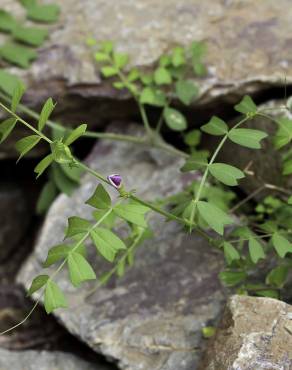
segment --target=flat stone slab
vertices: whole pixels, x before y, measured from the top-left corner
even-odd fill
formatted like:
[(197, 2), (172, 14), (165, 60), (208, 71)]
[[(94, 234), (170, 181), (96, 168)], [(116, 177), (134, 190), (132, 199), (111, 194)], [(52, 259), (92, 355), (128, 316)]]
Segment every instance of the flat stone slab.
[[(292, 42), (292, 10), (290, 0), (257, 0), (234, 1), (168, 0), (122, 0), (111, 2), (104, 0), (54, 0), (61, 8), (61, 17), (59, 23), (51, 27), (50, 39), (40, 51), (39, 58), (28, 71), (12, 70), (25, 78), (33, 89), (29, 93), (29, 98), (34, 104), (45, 96), (64, 98), (70, 93), (86, 97), (113, 98), (113, 91), (101, 80), (91, 53), (86, 44), (86, 38), (92, 37), (98, 40), (114, 40), (121, 50), (130, 54), (133, 66), (151, 66), (161, 54), (178, 44), (186, 45), (194, 41), (203, 40), (207, 42), (209, 51), (206, 60), (209, 70), (207, 78), (201, 80), (201, 97), (197, 103), (207, 103), (220, 96), (221, 98), (233, 92), (238, 93), (255, 92), (264, 87), (278, 84), (282, 85), (285, 74), (289, 83), (292, 72), (292, 64), (290, 54)], [(24, 12), (17, 0), (2, 0), (0, 6), (23, 17)], [(45, 4), (52, 0), (44, 0)]]
[(51, 370), (55, 369), (66, 370), (107, 370), (107, 368), (89, 363), (89, 362), (81, 360), (81, 359), (71, 354), (62, 352), (34, 351), (36, 350), (24, 351), (10, 351), (0, 348), (0, 370)]
[[(58, 310), (54, 313), (66, 328), (96, 351), (104, 354), (118, 363), (121, 369), (134, 370), (195, 370), (204, 344), (201, 333), (202, 327), (215, 322), (221, 310), (224, 295), (217, 276), (223, 264), (222, 257), (201, 238), (182, 231), (181, 226), (173, 222), (166, 223), (160, 216), (153, 215), (150, 221), (151, 227), (155, 235), (138, 248), (134, 266), (128, 270), (124, 277), (119, 279), (114, 278), (104, 287), (100, 287), (88, 298), (88, 293), (94, 285), (88, 284), (76, 290), (68, 283), (68, 276), (66, 271), (57, 276), (57, 281), (65, 292), (71, 307), (66, 310)], [(180, 173), (181, 161), (156, 150), (151, 150), (128, 143), (104, 143), (95, 146), (88, 160), (90, 166), (104, 174), (117, 173), (121, 174), (128, 189), (137, 189), (137, 194), (145, 199), (152, 200), (173, 194), (179, 191), (193, 179), (193, 175)], [(63, 238), (67, 217), (75, 215), (83, 217), (90, 217), (92, 209), (84, 204), (96, 187), (97, 181), (93, 177), (85, 176), (81, 186), (70, 199), (64, 195), (60, 196), (52, 206), (45, 221), (34, 252), (22, 268), (17, 279), (28, 287), (33, 277), (41, 271), (41, 263), (45, 258), (49, 247), (60, 242)], [(98, 276), (110, 270), (112, 266), (100, 260), (96, 262), (94, 257), (91, 261)], [(133, 133), (133, 129), (123, 126), (123, 133)]]
[(269, 298), (259, 298), (243, 296), (232, 296), (229, 300), (225, 310), (223, 318), (214, 339), (211, 343), (205, 356), (205, 360), (200, 368), (202, 370), (261, 370), (265, 369), (274, 370), (289, 370), (292, 366), (292, 306), (280, 301)]

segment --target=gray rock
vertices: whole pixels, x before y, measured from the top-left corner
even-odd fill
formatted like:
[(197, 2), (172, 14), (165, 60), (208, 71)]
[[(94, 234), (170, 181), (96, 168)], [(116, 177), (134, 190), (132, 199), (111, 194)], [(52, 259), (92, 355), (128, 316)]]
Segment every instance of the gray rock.
[(269, 298), (260, 298), (241, 296), (232, 296), (227, 305), (223, 318), (216, 335), (209, 347), (200, 370), (260, 370), (264, 369), (275, 370), (289, 370), (292, 366), (292, 307), (284, 302)]
[[(27, 98), (35, 107), (49, 96), (54, 96), (58, 100), (63, 112), (65, 108), (81, 112), (81, 106), (89, 118), (96, 112), (95, 119), (108, 119), (108, 115), (118, 114), (107, 99), (124, 99), (125, 95), (113, 91), (108, 84), (101, 80), (90, 50), (86, 45), (86, 37), (92, 37), (98, 40), (114, 40), (120, 50), (130, 54), (133, 66), (149, 67), (158, 59), (161, 54), (178, 44), (186, 45), (195, 40), (205, 40), (210, 48), (206, 61), (210, 71), (207, 78), (201, 80), (201, 95), (195, 105), (206, 104), (218, 99), (230, 102), (243, 93), (253, 93), (271, 86), (282, 85), (285, 74), (289, 84), (292, 67), (290, 53), (292, 27), (291, 22), (292, 11), (289, 0), (264, 0), (255, 2), (251, 0), (242, 1), (238, 0), (215, 1), (187, 0), (121, 0), (114, 3), (103, 0), (82, 0), (55, 0), (61, 6), (61, 18), (59, 23), (51, 26), (50, 39), (40, 50), (39, 58), (28, 71), (21, 71), (15, 67), (10, 70), (25, 78), (31, 88)], [(23, 18), (24, 12), (17, 0), (2, 0), (1, 7), (11, 11)], [(93, 98), (89, 110), (84, 98)], [(124, 104), (118, 106), (125, 108)]]
[[(130, 370), (186, 370), (195, 369), (202, 349), (204, 345), (201, 334), (202, 327), (215, 321), (219, 314), (224, 296), (217, 275), (222, 266), (222, 257), (197, 235), (191, 235), (181, 230), (181, 226), (172, 222), (167, 223), (159, 216), (153, 215), (150, 222), (156, 237), (147, 241), (138, 249), (134, 266), (120, 279), (113, 278), (106, 287), (100, 287), (88, 297), (88, 292), (92, 291), (92, 285), (87, 285), (78, 290), (71, 288), (66, 271), (56, 277), (70, 303), (70, 309), (56, 311), (56, 315), (70, 332), (79, 337), (96, 351), (102, 353), (118, 362), (120, 368)], [(104, 174), (117, 172), (121, 174), (128, 189), (137, 189), (138, 195), (150, 200), (170, 195), (178, 191), (192, 179), (192, 175), (178, 172), (182, 161), (158, 151), (119, 142), (121, 143), (101, 143), (95, 146), (88, 160), (90, 166)], [(35, 275), (41, 271), (41, 264), (46, 256), (49, 247), (62, 240), (67, 217), (74, 215), (90, 218), (91, 208), (84, 205), (84, 201), (90, 196), (97, 184), (96, 178), (85, 176), (82, 185), (70, 199), (64, 195), (60, 196), (50, 209), (33, 254), (24, 265), (17, 279), (28, 286)], [(93, 257), (92, 261), (98, 276), (112, 267), (101, 261), (95, 262)], [(123, 133), (136, 132), (124, 126)]]
[(62, 370), (107, 370), (106, 367), (101, 366), (92, 364), (88, 362), (84, 361), (77, 357), (71, 354), (62, 352), (34, 351), (36, 350), (24, 351), (10, 351), (0, 348), (0, 370), (51, 370), (55, 369)]
[(11, 254), (11, 253), (23, 239), (27, 230), (31, 217), (31, 211), (28, 206), (25, 194), (21, 187), (11, 182), (7, 183), (3, 182), (0, 186), (0, 263)]

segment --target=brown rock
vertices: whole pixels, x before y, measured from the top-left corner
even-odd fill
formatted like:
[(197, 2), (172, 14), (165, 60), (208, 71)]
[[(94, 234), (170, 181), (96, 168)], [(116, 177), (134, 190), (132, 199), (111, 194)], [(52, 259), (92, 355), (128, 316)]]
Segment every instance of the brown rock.
[(232, 296), (229, 300), (224, 313), (223, 318), (218, 328), (216, 336), (212, 340), (202, 362), (200, 370), (260, 370), (264, 369), (273, 370), (289, 370), (292, 366), (292, 307), (284, 302), (269, 298), (259, 298), (243, 296)]

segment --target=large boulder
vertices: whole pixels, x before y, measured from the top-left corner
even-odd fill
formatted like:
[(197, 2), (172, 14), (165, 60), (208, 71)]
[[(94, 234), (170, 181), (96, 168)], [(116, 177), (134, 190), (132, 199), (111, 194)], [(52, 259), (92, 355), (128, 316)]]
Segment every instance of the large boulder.
[[(68, 280), (67, 272), (63, 271), (56, 278), (69, 300), (70, 308), (66, 310), (56, 310), (55, 315), (69, 331), (80, 338), (96, 351), (102, 353), (118, 362), (121, 369), (134, 370), (195, 370), (204, 344), (201, 333), (202, 327), (216, 322), (224, 297), (217, 275), (223, 264), (221, 256), (209, 246), (207, 242), (195, 234), (191, 235), (182, 230), (181, 226), (173, 222), (166, 223), (162, 217), (153, 214), (150, 221), (155, 237), (143, 243), (137, 252), (134, 266), (120, 279), (113, 278), (105, 287), (100, 287), (93, 293), (88, 296), (93, 286), (88, 284), (77, 290), (72, 288)], [(164, 153), (127, 143), (104, 143), (96, 145), (87, 161), (91, 167), (105, 174), (118, 172), (122, 175), (128, 189), (136, 189), (139, 196), (151, 200), (170, 195), (180, 191), (193, 177), (188, 174), (182, 175), (179, 171), (182, 161)], [(48, 214), (33, 253), (21, 270), (17, 279), (28, 287), (31, 281), (42, 269), (41, 265), (48, 251), (49, 247), (60, 242), (63, 238), (67, 217), (77, 215), (84, 217), (91, 217), (91, 209), (84, 204), (97, 185), (96, 179), (86, 174), (81, 186), (70, 199), (63, 194), (55, 201)], [(92, 262), (98, 275), (111, 269), (112, 266), (92, 257)], [(135, 133), (136, 129), (123, 126), (123, 133)]]
[(292, 365), (292, 307), (284, 302), (269, 298), (259, 298), (243, 296), (232, 296), (229, 300), (222, 320), (218, 328), (217, 334), (210, 345), (200, 368), (202, 370), (249, 370), (278, 369), (280, 370), (291, 369)]
[[(113, 91), (109, 84), (101, 79), (92, 56), (92, 52), (86, 44), (86, 38), (92, 37), (98, 40), (114, 40), (120, 50), (130, 54), (133, 66), (149, 67), (165, 52), (177, 44), (187, 45), (194, 40), (205, 40), (209, 50), (206, 61), (209, 68), (208, 76), (201, 80), (201, 94), (194, 106), (210, 104), (215, 101), (232, 101), (244, 93), (256, 93), (268, 87), (283, 84), (284, 73), (289, 84), (292, 70), (290, 51), (292, 26), (291, 22), (292, 12), (290, 0), (240, 1), (223, 1), (219, 2), (195, 0), (120, 0), (114, 3), (103, 0), (82, 0), (53, 0), (61, 7), (61, 17), (59, 22), (51, 27), (50, 39), (40, 50), (38, 59), (28, 71), (21, 71), (15, 67), (10, 69), (25, 79), (31, 88), (27, 95), (27, 101), (35, 107), (50, 95), (58, 100), (62, 115), (69, 113), (68, 117), (74, 121), (85, 118), (90, 121), (107, 121), (110, 116), (128, 115), (132, 108), (126, 109), (124, 102), (117, 103), (113, 110), (112, 99), (125, 99), (126, 95)], [(17, 0), (2, 0), (1, 7), (11, 11), (20, 17), (24, 17), (24, 11)]]
[(0, 370), (51, 370), (56, 369), (65, 370), (109, 370), (109, 368), (88, 362), (81, 359), (74, 355), (68, 353), (60, 352), (36, 351), (37, 350), (23, 351), (10, 351), (0, 348)]

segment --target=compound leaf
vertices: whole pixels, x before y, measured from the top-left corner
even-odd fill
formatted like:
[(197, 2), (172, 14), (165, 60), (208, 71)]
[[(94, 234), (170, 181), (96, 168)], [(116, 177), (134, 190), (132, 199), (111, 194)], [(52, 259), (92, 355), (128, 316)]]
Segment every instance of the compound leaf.
[(8, 62), (9, 62), (23, 68), (27, 68), (30, 66), (31, 62), (37, 58), (37, 54), (36, 51), (32, 50), (32, 49), (25, 46), (22, 46), (11, 42), (7, 42), (7, 43), (0, 47), (0, 56)]
[(16, 124), (17, 120), (18, 119), (12, 118), (8, 118), (0, 124), (0, 143), (2, 143), (10, 134), (14, 128)]
[(199, 201), (197, 204), (198, 210), (201, 216), (208, 225), (219, 234), (223, 236), (224, 230), (224, 226), (228, 224), (232, 224), (234, 222), (233, 221), (230, 216), (229, 216), (223, 211), (217, 207), (210, 203), (205, 201)]
[(261, 244), (255, 239), (251, 237), (249, 239), (249, 251), (250, 257), (253, 263), (256, 264), (260, 259), (264, 259), (265, 257), (265, 253)]
[(31, 286), (28, 291), (28, 295), (30, 296), (35, 292), (42, 288), (47, 282), (49, 278), (49, 276), (47, 275), (40, 275), (33, 279)]
[(61, 290), (56, 283), (49, 279), (46, 284), (45, 295), (44, 303), (45, 309), (48, 314), (58, 308), (65, 308), (67, 307), (67, 303), (64, 295)]
[(247, 95), (243, 97), (243, 98), (239, 104), (235, 105), (234, 109), (239, 112), (243, 114), (255, 114), (257, 111), (257, 107), (250, 96)]
[(93, 207), (99, 209), (107, 209), (111, 207), (111, 200), (110, 196), (103, 186), (100, 183), (95, 190), (94, 194), (86, 201), (86, 204), (88, 204)]
[(40, 114), (40, 117), (38, 123), (38, 127), (39, 131), (42, 131), (52, 112), (55, 106), (55, 105), (50, 97), (44, 105)]
[(170, 128), (175, 131), (182, 131), (186, 129), (187, 127), (187, 123), (186, 119), (178, 110), (171, 108), (167, 108), (169, 107), (165, 108), (163, 113), (165, 121), (169, 128)]
[(83, 124), (79, 126), (72, 131), (67, 138), (66, 138), (64, 143), (68, 146), (70, 145), (80, 137), (86, 132), (87, 126), (86, 124)]
[(31, 135), (19, 140), (16, 144), (16, 149), (19, 151), (20, 155), (18, 161), (26, 154), (38, 144), (41, 139), (40, 136), (36, 135)]
[(235, 167), (227, 164), (221, 163), (214, 163), (210, 165), (209, 166), (209, 170), (212, 175), (218, 180), (223, 183), (229, 186), (234, 186), (238, 185), (238, 181), (237, 180), (242, 178), (246, 176), (244, 174), (242, 171)]
[(96, 275), (92, 268), (85, 258), (80, 254), (72, 251), (68, 256), (68, 264), (70, 279), (72, 283), (75, 287), (77, 287), (83, 282), (89, 280), (94, 280), (96, 279)]
[(248, 148), (256, 149), (260, 149), (261, 147), (260, 141), (268, 136), (265, 132), (259, 130), (242, 128), (234, 128), (236, 129), (231, 129), (228, 134), (229, 139), (233, 142)]
[(213, 116), (209, 122), (201, 127), (201, 129), (202, 131), (211, 135), (220, 136), (225, 135), (228, 131), (228, 127), (226, 123), (222, 120), (219, 118), (215, 116)]
[(70, 254), (71, 249), (69, 245), (61, 244), (51, 248), (48, 253), (46, 260), (44, 263), (44, 267), (48, 267), (57, 262), (61, 260), (66, 258), (68, 255), (69, 252)]

